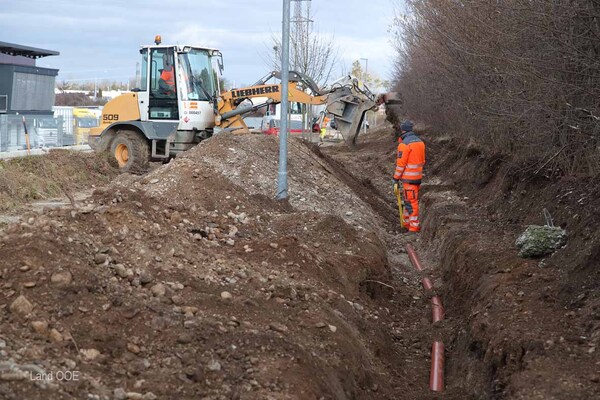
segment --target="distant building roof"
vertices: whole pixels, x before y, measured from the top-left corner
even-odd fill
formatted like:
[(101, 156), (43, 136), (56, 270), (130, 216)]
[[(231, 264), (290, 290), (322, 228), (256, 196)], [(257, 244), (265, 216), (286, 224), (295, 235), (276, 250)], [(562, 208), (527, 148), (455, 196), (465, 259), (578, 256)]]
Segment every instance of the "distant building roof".
[(48, 56), (58, 55), (61, 54), (57, 51), (48, 50), (15, 44), (4, 42), (0, 42), (0, 53), (7, 54), (13, 56), (21, 56), (30, 58), (35, 59)]

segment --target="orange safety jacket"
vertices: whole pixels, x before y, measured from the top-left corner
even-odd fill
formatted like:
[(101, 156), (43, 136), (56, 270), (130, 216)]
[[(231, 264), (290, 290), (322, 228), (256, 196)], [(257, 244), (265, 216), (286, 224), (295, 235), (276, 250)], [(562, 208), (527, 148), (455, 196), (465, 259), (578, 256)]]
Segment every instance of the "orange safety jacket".
[(398, 145), (396, 167), (394, 175), (394, 180), (400, 180), (404, 183), (419, 185), (421, 183), (423, 172), (423, 167), (425, 163), (425, 143), (412, 132), (407, 132), (401, 136), (401, 141)]
[(170, 66), (168, 71), (165, 67), (161, 73), (161, 74), (160, 78), (168, 84), (168, 85), (173, 86), (174, 84), (174, 76), (172, 66), (171, 68)]

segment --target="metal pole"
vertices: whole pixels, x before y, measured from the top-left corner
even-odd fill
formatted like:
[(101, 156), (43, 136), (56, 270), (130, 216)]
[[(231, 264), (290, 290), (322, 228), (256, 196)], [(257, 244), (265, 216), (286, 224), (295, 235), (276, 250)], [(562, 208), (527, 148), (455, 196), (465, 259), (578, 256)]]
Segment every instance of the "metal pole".
[(364, 76), (365, 74), (363, 81), (366, 81), (368, 77), (367, 78), (368, 72), (368, 58), (360, 58), (360, 60), (364, 60), (365, 62), (365, 71)]
[(302, 112), (302, 138), (303, 140), (307, 140), (306, 136), (307, 132), (306, 126), (307, 124), (307, 108), (306, 104), (301, 104)]
[(308, 105), (308, 131), (309, 143), (312, 143), (312, 131), (313, 111), (313, 107), (312, 105)]
[[(362, 58), (360, 59), (365, 61), (365, 71), (363, 79), (362, 79), (365, 84), (367, 83), (368, 79), (368, 58)], [(364, 117), (363, 124), (363, 131), (366, 135), (367, 130), (368, 114), (368, 112), (366, 112)]]
[(288, 95), (289, 73), (289, 47), (290, 25), (290, 0), (283, 0), (282, 47), (282, 74), (281, 83), (282, 87), (281, 110), (281, 127), (279, 137), (279, 160), (278, 183), (276, 198), (279, 200), (286, 200), (288, 196), (287, 165), (287, 159), (288, 151), (287, 147), (288, 133)]

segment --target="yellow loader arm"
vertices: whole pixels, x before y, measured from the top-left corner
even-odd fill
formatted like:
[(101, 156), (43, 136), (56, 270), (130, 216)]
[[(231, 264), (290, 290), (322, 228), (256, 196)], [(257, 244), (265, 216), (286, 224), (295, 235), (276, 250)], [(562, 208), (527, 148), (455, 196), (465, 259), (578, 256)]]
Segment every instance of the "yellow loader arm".
[[(288, 89), (288, 101), (309, 104), (319, 105), (326, 104), (326, 110), (335, 116), (338, 127), (347, 145), (354, 146), (361, 127), (365, 112), (377, 105), (375, 96), (367, 87), (351, 76), (347, 76), (335, 82), (324, 90), (320, 90), (310, 78), (298, 72), (290, 71)], [(265, 84), (271, 77), (280, 78), (280, 74), (274, 71), (258, 81), (255, 85), (222, 93), (219, 99), (217, 107), (218, 112), (215, 123), (222, 128), (236, 132), (249, 132), (243, 120), (243, 115), (274, 103), (281, 103), (282, 84)], [(268, 101), (262, 104), (244, 106), (240, 104), (245, 100), (259, 97), (267, 97)]]

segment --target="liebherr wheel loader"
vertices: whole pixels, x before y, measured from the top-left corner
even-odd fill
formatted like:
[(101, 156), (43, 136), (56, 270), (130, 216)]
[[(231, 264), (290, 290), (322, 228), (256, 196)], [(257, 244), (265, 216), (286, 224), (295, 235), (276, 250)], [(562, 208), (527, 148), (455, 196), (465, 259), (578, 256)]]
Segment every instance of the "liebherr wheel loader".
[[(155, 45), (141, 46), (140, 87), (119, 96), (107, 103), (103, 109), (100, 126), (91, 130), (89, 136), (89, 144), (96, 151), (111, 151), (123, 171), (142, 171), (147, 168), (149, 161), (167, 160), (207, 139), (219, 130), (239, 132), (249, 132), (242, 118), (245, 114), (281, 101), (282, 84), (267, 84), (271, 78), (281, 78), (278, 72), (270, 73), (252, 86), (220, 92), (219, 77), (223, 69), (222, 55), (219, 50), (203, 47), (161, 44), (160, 36), (156, 36)], [(309, 77), (290, 71), (288, 101), (309, 104), (325, 104), (327, 111), (335, 116), (346, 143), (351, 147), (355, 144), (365, 112), (376, 107), (376, 98), (367, 87), (351, 76), (345, 76), (322, 91)], [(268, 98), (265, 103), (254, 105), (251, 98)]]

